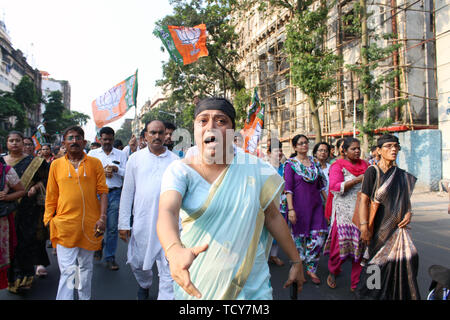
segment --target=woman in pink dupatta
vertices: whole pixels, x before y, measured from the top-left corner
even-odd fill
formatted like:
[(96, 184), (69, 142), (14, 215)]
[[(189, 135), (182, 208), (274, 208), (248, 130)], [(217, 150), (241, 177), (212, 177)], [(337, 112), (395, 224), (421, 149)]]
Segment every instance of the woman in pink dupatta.
[(352, 219), (357, 197), (357, 193), (361, 188), (361, 184), (364, 173), (368, 167), (368, 163), (360, 158), (360, 143), (358, 139), (352, 138), (346, 138), (343, 148), (347, 158), (338, 160), (330, 167), (330, 187), (329, 191), (334, 195), (332, 205), (330, 226), (332, 227), (324, 248), (324, 253), (329, 255), (328, 267), (329, 269), (329, 275), (327, 279), (327, 284), (332, 288), (336, 288), (336, 281), (335, 277), (341, 273), (341, 266), (349, 257), (352, 261), (351, 284), (351, 290), (354, 291), (357, 286), (362, 268), (360, 264), (363, 251), (363, 247), (360, 238), (360, 230), (352, 223)]

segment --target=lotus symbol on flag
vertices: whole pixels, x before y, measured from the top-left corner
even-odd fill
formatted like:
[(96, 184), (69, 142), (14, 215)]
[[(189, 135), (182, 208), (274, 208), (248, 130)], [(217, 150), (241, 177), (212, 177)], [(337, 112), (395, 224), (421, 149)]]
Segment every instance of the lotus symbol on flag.
[(122, 94), (122, 84), (121, 86), (115, 87), (106, 92), (105, 94), (96, 99), (96, 105), (98, 106), (98, 110), (101, 111), (105, 111), (105, 110), (109, 112), (109, 114), (106, 120), (110, 120), (119, 115), (119, 114), (114, 112), (113, 109), (115, 107), (119, 104)]
[(196, 49), (195, 45), (199, 40), (201, 33), (201, 29), (197, 28), (184, 28), (180, 29), (175, 30), (179, 39), (180, 39), (183, 45), (192, 44), (194, 49), (194, 50), (190, 52), (191, 56), (192, 56), (200, 52), (200, 49)]

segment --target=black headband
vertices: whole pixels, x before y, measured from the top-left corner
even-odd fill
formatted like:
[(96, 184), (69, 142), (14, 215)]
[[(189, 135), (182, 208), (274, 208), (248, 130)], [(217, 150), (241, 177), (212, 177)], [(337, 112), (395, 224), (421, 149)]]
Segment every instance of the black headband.
[(194, 119), (202, 112), (206, 110), (217, 110), (221, 111), (227, 115), (231, 120), (233, 125), (233, 129), (235, 128), (235, 124), (236, 112), (233, 106), (227, 99), (221, 98), (205, 98), (198, 103), (195, 108), (194, 115)]
[(380, 148), (384, 145), (383, 144), (390, 142), (399, 143), (399, 139), (395, 136), (394, 135), (386, 134), (387, 135), (382, 135), (382, 136), (378, 138), (377, 143), (377, 147), (381, 147)]

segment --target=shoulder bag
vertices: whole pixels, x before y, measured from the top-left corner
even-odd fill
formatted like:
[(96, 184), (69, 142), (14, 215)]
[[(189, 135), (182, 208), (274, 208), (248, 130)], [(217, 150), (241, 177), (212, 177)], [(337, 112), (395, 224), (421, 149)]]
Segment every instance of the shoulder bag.
[[(376, 201), (374, 201), (374, 196), (376, 191), (378, 190), (380, 182), (380, 174), (379, 170), (380, 170), (377, 165), (374, 165), (374, 166), (376, 170), (376, 180), (375, 182), (376, 186), (372, 193), (372, 196), (370, 200), (369, 198), (369, 215), (368, 228), (371, 233), (373, 233), (374, 221), (376, 213), (379, 207), (380, 203)], [(361, 191), (357, 192), (357, 197), (354, 211), (352, 221), (357, 227), (359, 230), (360, 228), (360, 215), (359, 215), (361, 199)]]

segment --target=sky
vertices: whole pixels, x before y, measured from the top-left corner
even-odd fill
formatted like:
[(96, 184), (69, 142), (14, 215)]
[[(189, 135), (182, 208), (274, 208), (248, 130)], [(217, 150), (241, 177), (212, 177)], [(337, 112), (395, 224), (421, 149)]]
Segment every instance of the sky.
[[(95, 125), (92, 118), (91, 104), (99, 96), (138, 70), (138, 92), (137, 103), (138, 109), (156, 94), (155, 81), (162, 77), (162, 61), (169, 60), (168, 53), (160, 51), (161, 41), (152, 34), (156, 21), (173, 12), (167, 0), (79, 0), (75, 1), (63, 0), (0, 0), (0, 17), (5, 23), (14, 48), (22, 51), (27, 57), (27, 62), (34, 67), (50, 73), (50, 77), (57, 80), (68, 80), (71, 87), (71, 109), (88, 114), (91, 118), (88, 124), (84, 128), (87, 141), (95, 138)], [(125, 118), (134, 118), (135, 108), (131, 108), (123, 118), (109, 124), (115, 130), (119, 129)]]

